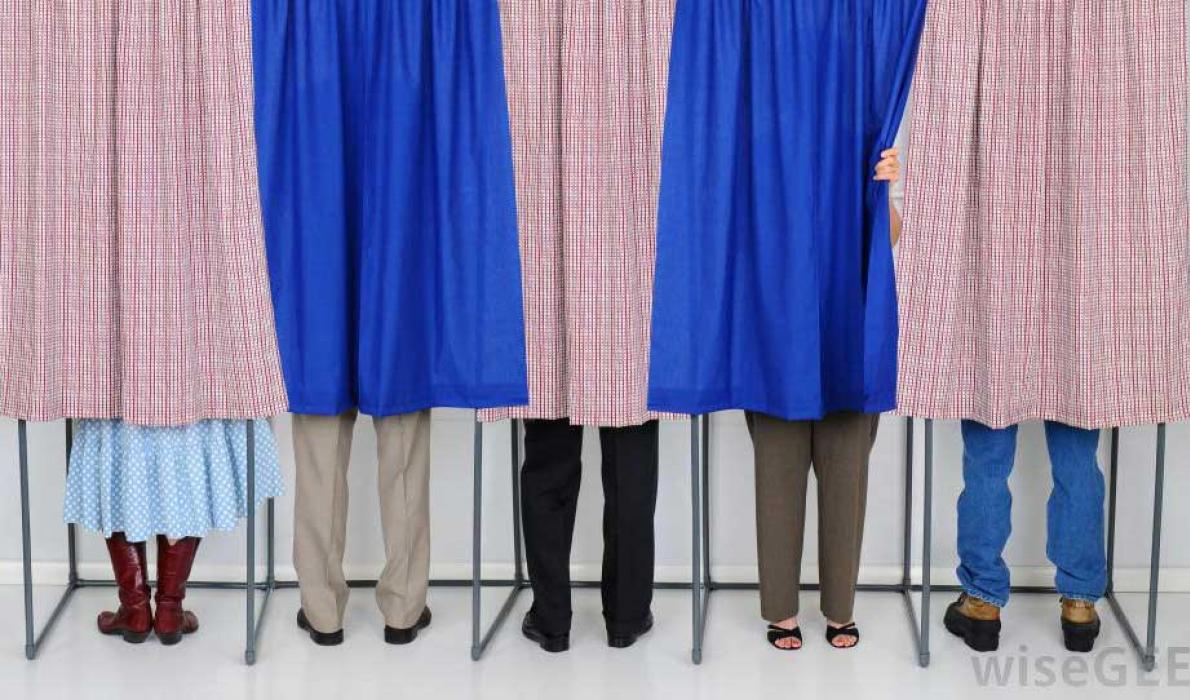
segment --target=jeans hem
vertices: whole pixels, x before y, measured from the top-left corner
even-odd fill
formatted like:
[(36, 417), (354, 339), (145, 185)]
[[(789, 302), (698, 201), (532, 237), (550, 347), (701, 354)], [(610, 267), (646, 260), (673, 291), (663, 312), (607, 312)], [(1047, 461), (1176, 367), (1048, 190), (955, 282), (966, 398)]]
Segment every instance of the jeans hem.
[(1059, 595), (1063, 598), (1068, 600), (1088, 602), (1091, 603), (1096, 603), (1104, 596), (1100, 595), (1094, 595), (1063, 592), (1059, 591)]
[(999, 608), (1007, 607), (1008, 598), (998, 598), (984, 593), (970, 586), (964, 585), (963, 590), (968, 596), (993, 605)]

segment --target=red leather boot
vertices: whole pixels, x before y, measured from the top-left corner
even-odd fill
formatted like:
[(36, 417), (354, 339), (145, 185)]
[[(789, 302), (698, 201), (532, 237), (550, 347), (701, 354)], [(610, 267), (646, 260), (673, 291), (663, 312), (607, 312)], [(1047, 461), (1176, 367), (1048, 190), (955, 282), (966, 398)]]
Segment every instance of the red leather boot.
[(158, 557), (156, 607), (154, 629), (161, 642), (167, 645), (178, 644), (183, 635), (195, 632), (199, 627), (197, 617), (191, 612), (183, 609), (182, 604), (185, 594), (185, 585), (190, 575), (200, 539), (192, 537), (182, 538), (171, 546), (165, 536), (157, 535)]
[(99, 614), (97, 624), (100, 632), (107, 635), (121, 635), (127, 643), (142, 643), (153, 629), (153, 617), (150, 605), (150, 589), (147, 583), (147, 572), (148, 568), (145, 542), (129, 543), (123, 533), (116, 532), (106, 541), (118, 589), (120, 605), (116, 612), (105, 611)]

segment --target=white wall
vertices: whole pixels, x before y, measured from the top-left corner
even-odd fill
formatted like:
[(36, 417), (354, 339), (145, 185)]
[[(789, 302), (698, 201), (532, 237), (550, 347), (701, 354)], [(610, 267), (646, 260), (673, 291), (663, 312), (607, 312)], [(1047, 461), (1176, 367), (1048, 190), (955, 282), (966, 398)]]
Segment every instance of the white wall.
[[(755, 580), (754, 502), (751, 446), (740, 412), (729, 412), (713, 417), (712, 468), (713, 556), (716, 574), (724, 580)], [(471, 412), (444, 409), (434, 413), (432, 499), (434, 576), (457, 578), (469, 576), (472, 516)], [(901, 558), (904, 420), (888, 415), (882, 425), (873, 460), (863, 578), (868, 581), (895, 581)], [(1050, 576), (1044, 550), (1045, 502), (1051, 484), (1041, 425), (1023, 427), (1017, 467), (1012, 484), (1015, 496), (1014, 535), (1005, 558), (1018, 570), (1017, 582), (1048, 582)], [(1154, 428), (1137, 428), (1123, 431), (1118, 556), (1121, 588), (1144, 587), (1148, 557), (1154, 462)], [(66, 551), (61, 515), (64, 462), (64, 430), (61, 422), (30, 425), (34, 547), (38, 580), (59, 580)], [(676, 581), (689, 576), (690, 502), (688, 422), (664, 423), (661, 433), (661, 483), (657, 519), (658, 576)], [(375, 488), (375, 439), (368, 418), (357, 425), (350, 482), (352, 498), (347, 559), (350, 576), (374, 578), (383, 564)], [(1167, 474), (1164, 561), (1167, 568), (1163, 588), (1190, 591), (1190, 511), (1183, 503), (1190, 490), (1190, 424), (1170, 427)], [(511, 560), (510, 431), (507, 422), (485, 427), (485, 558), (493, 575), (507, 574)], [(934, 569), (939, 580), (950, 580), (955, 562), (955, 503), (961, 484), (958, 424), (937, 424)], [(15, 421), (5, 420), (0, 422), (0, 529), (0, 583), (19, 579), (20, 540)], [(588, 430), (583, 489), (573, 557), (578, 576), (597, 576), (601, 550), (598, 439)], [(203, 545), (196, 575), (220, 578), (243, 576), (243, 527), (235, 533), (213, 535)], [(292, 577), (292, 491), (278, 501), (277, 524), (278, 567), (282, 577)], [(107, 575), (107, 563), (100, 536), (81, 531), (81, 558), (87, 575)], [(276, 421), (287, 484), (292, 484), (293, 464), (288, 418)], [(922, 423), (918, 423), (915, 523), (921, 524)], [(812, 529), (806, 543), (807, 578), (812, 578), (817, 544)], [(915, 561), (921, 558), (915, 541)]]

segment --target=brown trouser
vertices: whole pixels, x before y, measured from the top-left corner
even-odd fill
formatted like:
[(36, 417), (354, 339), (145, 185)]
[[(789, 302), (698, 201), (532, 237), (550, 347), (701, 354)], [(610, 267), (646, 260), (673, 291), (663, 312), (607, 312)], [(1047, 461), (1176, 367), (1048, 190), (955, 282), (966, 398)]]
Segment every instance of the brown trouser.
[[(300, 585), (302, 607), (311, 625), (320, 632), (332, 632), (341, 629), (349, 591), (343, 570), (348, 505), (347, 476), (356, 411), (350, 411), (339, 416), (293, 415), (293, 432), (296, 466), (294, 561)], [(386, 562), (376, 589), (376, 598), (388, 627), (412, 628), (426, 605), (430, 551), (429, 511), (430, 411), (373, 419), (378, 441), (378, 485)]]
[(813, 465), (818, 487), (819, 557), (822, 613), (830, 620), (841, 624), (852, 620), (864, 525), (869, 459), (880, 415), (845, 412), (833, 414), (817, 421), (789, 421), (750, 411), (746, 416), (755, 452), (758, 551), (762, 617), (772, 623), (798, 615), (801, 564), (805, 523), (808, 474)]

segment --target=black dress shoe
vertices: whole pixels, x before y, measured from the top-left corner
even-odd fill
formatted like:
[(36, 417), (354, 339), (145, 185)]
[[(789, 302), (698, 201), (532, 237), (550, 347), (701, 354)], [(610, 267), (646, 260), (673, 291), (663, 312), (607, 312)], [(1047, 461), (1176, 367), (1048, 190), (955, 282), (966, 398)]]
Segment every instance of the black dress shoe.
[(563, 652), (569, 650), (569, 633), (553, 635), (548, 634), (539, 628), (534, 614), (531, 610), (525, 615), (522, 626), (522, 632), (525, 637), (535, 642), (544, 650), (551, 653)]
[(323, 646), (334, 646), (343, 643), (343, 633), (342, 629), (328, 633), (320, 632), (312, 627), (302, 609), (299, 609), (297, 616), (297, 624), (299, 628), (307, 632), (314, 643)]
[(649, 613), (642, 625), (636, 630), (631, 632), (625, 632), (608, 630), (608, 646), (614, 648), (626, 648), (631, 646), (642, 636), (652, 629), (654, 622), (653, 614)]
[(429, 626), (432, 618), (430, 609), (426, 607), (412, 628), (396, 628), (385, 625), (384, 636), (386, 643), (399, 645), (408, 644), (412, 642), (416, 639), (418, 631)]

